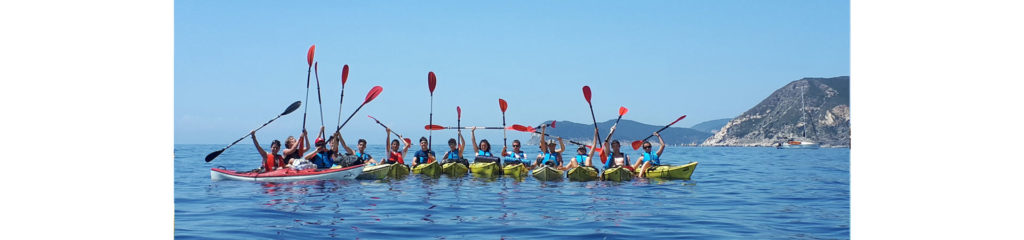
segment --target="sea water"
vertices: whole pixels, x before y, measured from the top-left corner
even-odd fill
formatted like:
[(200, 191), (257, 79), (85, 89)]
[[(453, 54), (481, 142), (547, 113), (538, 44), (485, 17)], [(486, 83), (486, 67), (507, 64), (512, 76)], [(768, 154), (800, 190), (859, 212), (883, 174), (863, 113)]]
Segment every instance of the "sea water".
[[(543, 182), (529, 176), (521, 179), (510, 178), (442, 177), (434, 178), (414, 174), (399, 180), (327, 180), (275, 183), (236, 181), (210, 181), (210, 168), (219, 167), (236, 170), (249, 170), (260, 167), (259, 158), (253, 146), (242, 144), (234, 146), (209, 163), (203, 160), (208, 153), (221, 149), (223, 145), (186, 145), (175, 145), (174, 181), (175, 237), (183, 239), (284, 239), (288, 238), (391, 239), (661, 239), (697, 238), (718, 239), (846, 239), (850, 237), (850, 150), (845, 148), (799, 149), (704, 147), (668, 147), (661, 158), (662, 164), (682, 164), (694, 161), (700, 162), (690, 180), (667, 180), (638, 179), (627, 182)], [(367, 152), (378, 158), (384, 155), (383, 145), (369, 145)], [(626, 145), (623, 150), (634, 160), (640, 155)]]

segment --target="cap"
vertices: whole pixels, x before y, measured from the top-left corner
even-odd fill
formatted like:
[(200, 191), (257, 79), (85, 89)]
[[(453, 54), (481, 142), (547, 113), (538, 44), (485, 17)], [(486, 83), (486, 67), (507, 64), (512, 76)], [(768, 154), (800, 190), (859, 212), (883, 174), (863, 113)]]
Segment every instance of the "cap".
[(318, 146), (323, 145), (325, 142), (325, 140), (321, 138), (317, 138), (315, 141), (315, 145)]

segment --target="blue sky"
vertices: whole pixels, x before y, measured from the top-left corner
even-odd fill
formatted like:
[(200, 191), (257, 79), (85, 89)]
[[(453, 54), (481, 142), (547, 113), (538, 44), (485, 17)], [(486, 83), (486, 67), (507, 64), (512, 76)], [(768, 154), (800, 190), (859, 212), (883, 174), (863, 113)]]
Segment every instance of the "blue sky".
[[(317, 44), (315, 61), (319, 61), (323, 119), (329, 130), (337, 126), (341, 65), (351, 65), (341, 120), (357, 108), (373, 85), (383, 86), (383, 94), (360, 110), (343, 131), (347, 139), (365, 138), (372, 142), (383, 142), (384, 130), (365, 116), (372, 115), (407, 137), (425, 136), (431, 106), (426, 73), (435, 71), (438, 83), (433, 98), (434, 124), (455, 126), (457, 105), (462, 107), (462, 126), (501, 126), (498, 97), (508, 101), (507, 122), (532, 125), (550, 119), (590, 123), (590, 111), (580, 88), (585, 85), (592, 87), (594, 110), (598, 121), (616, 118), (619, 105), (631, 109), (624, 118), (655, 125), (665, 125), (684, 113), (689, 117), (675, 126), (688, 127), (704, 121), (737, 116), (789, 82), (806, 77), (830, 77), (850, 75), (850, 10), (848, 1), (517, 1), (513, 2), (433, 1), (174, 1), (174, 143), (230, 143), (280, 113), (293, 101), (304, 101), (305, 106), (257, 132), (260, 139), (282, 139), (301, 131), (303, 109), (307, 111), (307, 129), (314, 135), (321, 121), (314, 78), (306, 101), (306, 51), (310, 45)], [(478, 138), (501, 139), (501, 131), (479, 130)], [(435, 142), (455, 136), (453, 131), (436, 131)], [(527, 139), (527, 134), (509, 132), (509, 139)]]

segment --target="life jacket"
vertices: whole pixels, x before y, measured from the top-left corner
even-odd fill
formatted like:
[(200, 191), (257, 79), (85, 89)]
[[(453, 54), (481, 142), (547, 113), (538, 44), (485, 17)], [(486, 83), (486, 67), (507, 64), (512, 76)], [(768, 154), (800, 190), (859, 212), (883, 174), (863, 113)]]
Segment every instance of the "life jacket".
[(403, 156), (402, 156), (401, 152), (393, 151), (389, 153), (388, 163), (397, 163), (404, 164)]
[(317, 165), (317, 168), (330, 168), (334, 166), (333, 160), (330, 156), (334, 153), (331, 151), (328, 151), (324, 152), (318, 152), (314, 158), (312, 162)]
[(578, 154), (579, 155), (576, 155), (575, 159), (577, 162), (579, 167), (580, 166), (585, 166), (585, 163), (587, 155), (582, 155)]
[(428, 152), (425, 152), (421, 150), (420, 150), (415, 153), (414, 157), (414, 161), (418, 164), (429, 163), (429, 155), (434, 155), (434, 153), (431, 149), (428, 156)]
[(486, 152), (482, 150), (478, 150), (477, 156), (478, 154), (478, 156), (482, 156), (493, 157), (493, 155), (489, 152), (490, 151)]
[(614, 157), (614, 152), (610, 154), (609, 154), (606, 160), (605, 167), (606, 169), (609, 168), (617, 166), (628, 166), (629, 164), (628, 156), (624, 153), (622, 153), (623, 158), (622, 156), (623, 161), (620, 163), (615, 162), (617, 161)]
[[(541, 164), (549, 165), (557, 165), (558, 163), (557, 159), (557, 155), (553, 153), (549, 153), (545, 155), (544, 159)], [(552, 163), (550, 164), (549, 164), (549, 160)]]
[(644, 162), (651, 162), (653, 166), (654, 165), (660, 165), (660, 160), (658, 155), (648, 152), (643, 152), (642, 155), (644, 158)]
[(360, 161), (364, 161), (368, 160), (373, 157), (369, 155), (371, 154), (364, 153), (361, 153), (357, 152), (355, 155)]
[(265, 156), (267, 157), (264, 163), (263, 164), (263, 168), (267, 171), (271, 171), (275, 169), (276, 168), (285, 166), (283, 165), (285, 164), (281, 164), (282, 158), (280, 155), (268, 154)]
[(525, 152), (517, 152), (519, 153), (508, 151), (510, 152), (507, 152), (508, 156), (504, 157), (506, 164), (522, 163), (528, 166), (531, 165), (525, 159)]

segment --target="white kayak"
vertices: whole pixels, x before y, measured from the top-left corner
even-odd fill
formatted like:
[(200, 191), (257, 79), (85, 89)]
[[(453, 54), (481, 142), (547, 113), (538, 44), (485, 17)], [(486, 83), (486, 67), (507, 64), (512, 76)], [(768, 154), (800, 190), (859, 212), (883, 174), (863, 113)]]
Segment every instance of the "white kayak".
[(310, 180), (340, 180), (355, 179), (362, 171), (365, 166), (361, 164), (344, 168), (324, 169), (307, 169), (301, 170), (287, 169), (282, 169), (266, 172), (240, 172), (219, 168), (211, 168), (211, 179), (215, 181), (226, 180), (252, 181), (265, 182), (280, 182)]

